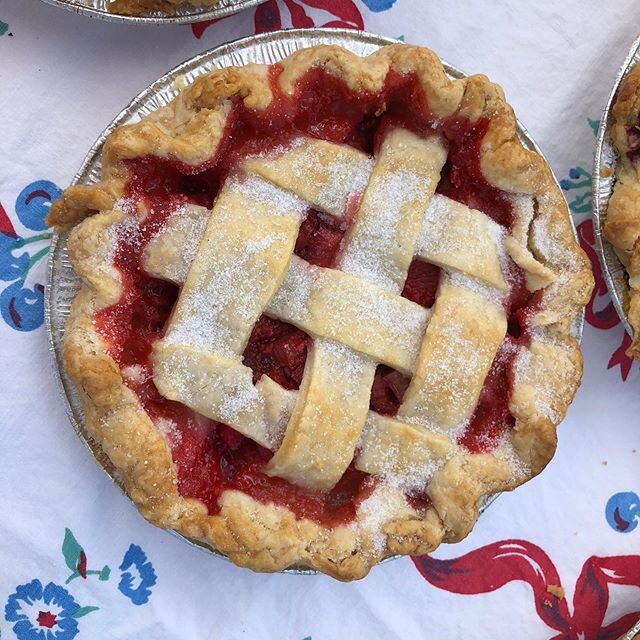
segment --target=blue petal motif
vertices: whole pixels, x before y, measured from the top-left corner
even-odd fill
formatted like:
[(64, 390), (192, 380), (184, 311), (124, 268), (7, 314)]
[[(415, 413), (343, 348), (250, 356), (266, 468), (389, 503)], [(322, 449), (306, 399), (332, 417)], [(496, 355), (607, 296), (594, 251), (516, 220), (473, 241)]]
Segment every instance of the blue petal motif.
[(17, 330), (26, 332), (36, 329), (44, 322), (44, 288), (42, 284), (36, 283), (33, 289), (24, 286), (23, 281), (17, 281), (5, 289), (0, 295), (0, 313), (7, 324)]
[[(15, 622), (13, 630), (18, 640), (71, 640), (78, 634), (78, 622), (70, 616), (80, 607), (74, 599), (64, 588), (53, 583), (48, 583), (44, 588), (39, 580), (35, 579), (29, 583), (17, 586), (15, 594), (10, 595), (5, 606), (5, 619), (9, 622)], [(60, 612), (55, 614), (55, 622), (51, 628), (42, 628), (36, 620), (31, 620), (22, 609), (23, 603), (30, 606), (41, 601), (43, 611), (52, 605)]]
[(79, 607), (78, 603), (74, 599), (65, 589), (52, 583), (48, 583), (45, 587), (43, 593), (43, 599), (46, 604), (50, 605), (52, 604), (61, 609), (60, 616), (65, 616), (65, 617), (73, 615)]
[[(142, 548), (135, 544), (131, 544), (124, 556), (119, 568), (122, 573), (118, 588), (123, 595), (130, 599), (133, 604), (140, 605), (147, 603), (151, 594), (151, 588), (156, 584), (157, 578), (151, 562), (147, 562), (147, 557)], [(129, 570), (133, 567), (140, 583), (134, 587), (134, 577)]]
[(640, 497), (636, 494), (632, 492), (622, 492), (612, 495), (606, 506), (605, 513), (607, 521), (614, 530), (623, 533), (629, 533), (636, 528), (640, 519)]
[(8, 622), (28, 619), (25, 613), (21, 613), (21, 606), (20, 601), (30, 604), (38, 600), (42, 599), (43, 590), (41, 582), (35, 578), (32, 582), (18, 586), (15, 593), (9, 596), (5, 609), (5, 618)]
[(49, 210), (50, 204), (61, 196), (61, 189), (54, 183), (47, 180), (38, 180), (26, 186), (18, 196), (16, 200), (15, 207), (18, 217), (24, 226), (32, 230), (39, 231), (45, 230), (47, 226), (44, 220)]
[(374, 12), (380, 12), (388, 10), (395, 4), (396, 0), (363, 0), (364, 4), (368, 7), (368, 9)]
[(14, 251), (18, 250), (21, 246), (21, 238), (12, 236), (0, 231), (0, 280), (9, 281), (13, 281), (23, 277), (28, 269), (29, 259), (29, 255), (25, 250), (19, 255), (14, 255)]

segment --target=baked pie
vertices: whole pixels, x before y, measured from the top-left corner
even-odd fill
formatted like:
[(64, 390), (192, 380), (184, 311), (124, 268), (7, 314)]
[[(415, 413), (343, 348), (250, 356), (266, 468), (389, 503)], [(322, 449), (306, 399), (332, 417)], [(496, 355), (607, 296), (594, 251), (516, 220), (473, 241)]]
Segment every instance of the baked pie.
[(362, 578), (376, 562), (391, 554), (420, 554), (465, 537), (474, 524), (482, 496), (514, 488), (539, 472), (554, 454), (557, 429), (580, 381), (583, 360), (569, 329), (593, 288), (587, 259), (574, 240), (566, 205), (545, 161), (518, 142), (515, 118), (500, 88), (481, 76), (451, 81), (434, 52), (395, 44), (363, 59), (335, 45), (299, 50), (278, 64), (219, 69), (194, 81), (174, 101), (134, 124), (120, 127), (107, 138), (99, 184), (70, 186), (52, 207), (48, 221), (60, 230), (74, 227), (68, 241), (69, 256), (83, 284), (73, 304), (65, 335), (65, 367), (83, 396), (87, 427), (121, 474), (131, 497), (149, 521), (212, 545), (241, 566), (274, 572), (293, 565), (311, 567), (344, 580)]
[(218, 4), (221, 0), (109, 0), (110, 4), (108, 5), (109, 11), (118, 14), (125, 15), (138, 16), (159, 11), (169, 14), (173, 14), (180, 7), (186, 5), (197, 7), (213, 6)]
[(616, 251), (628, 274), (629, 294), (624, 303), (627, 319), (634, 332), (633, 341), (628, 350), (628, 355), (640, 360), (640, 66), (636, 66), (621, 84), (612, 112), (613, 122), (611, 133), (614, 146), (618, 154), (614, 189), (607, 208), (604, 234)]

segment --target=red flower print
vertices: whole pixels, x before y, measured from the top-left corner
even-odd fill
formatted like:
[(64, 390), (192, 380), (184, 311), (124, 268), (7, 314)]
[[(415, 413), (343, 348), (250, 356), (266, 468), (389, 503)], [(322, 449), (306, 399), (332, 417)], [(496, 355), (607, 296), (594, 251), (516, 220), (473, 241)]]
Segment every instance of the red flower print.
[[(306, 28), (315, 26), (328, 27), (338, 27), (360, 29), (365, 28), (362, 15), (352, 0), (283, 0), (279, 3), (275, 0), (270, 1), (261, 5), (256, 9), (255, 18), (255, 27), (256, 33), (260, 33), (280, 29), (282, 25), (282, 11), (280, 7), (282, 1), (289, 13), (292, 28)], [(318, 24), (306, 13), (305, 6), (314, 9), (320, 9), (333, 15), (336, 19)]]
[(79, 557), (78, 564), (76, 569), (78, 573), (83, 579), (87, 579), (87, 558), (86, 553), (82, 550)]
[(208, 27), (225, 18), (216, 18), (218, 19), (208, 20), (192, 24), (191, 27), (194, 36), (198, 39), (200, 39)]
[(625, 331), (622, 336), (622, 342), (614, 352), (609, 360), (607, 369), (610, 369), (617, 366), (620, 367), (620, 373), (623, 381), (625, 382), (631, 370), (633, 364), (633, 360), (626, 353), (632, 342), (631, 338)]
[(473, 594), (486, 593), (497, 590), (509, 582), (518, 580), (526, 582), (531, 586), (536, 611), (539, 617), (548, 627), (561, 633), (552, 636), (549, 640), (615, 640), (630, 628), (640, 616), (640, 611), (628, 613), (606, 627), (602, 627), (609, 601), (608, 585), (612, 584), (640, 586), (640, 556), (623, 556), (603, 558), (593, 556), (587, 560), (577, 581), (573, 601), (573, 614), (570, 613), (558, 573), (552, 561), (542, 549), (528, 541), (516, 540), (507, 540), (488, 545), (457, 558), (449, 560), (437, 560), (428, 556), (416, 557), (413, 561), (421, 575), (434, 586), (458, 594)]
[(37, 617), (37, 622), (40, 627), (53, 628), (56, 624), (56, 615), (48, 611), (40, 611)]
[[(611, 300), (597, 254), (594, 248), (595, 242), (592, 220), (586, 220), (577, 227), (578, 238), (582, 247), (590, 259), (596, 284), (585, 310), (585, 319), (592, 326), (599, 329), (606, 330), (613, 328), (621, 324), (620, 319)], [(608, 369), (619, 367), (622, 380), (625, 381), (630, 373), (633, 362), (626, 352), (631, 343), (631, 339), (628, 334), (623, 333), (621, 345), (613, 352), (608, 362)]]
[[(281, 29), (284, 25), (296, 28), (323, 27), (338, 27), (364, 30), (364, 22), (361, 12), (352, 0), (269, 0), (255, 8), (254, 19), (255, 34)], [(192, 25), (192, 32), (198, 40), (209, 26), (221, 19), (197, 23)], [(328, 20), (324, 16), (318, 20), (308, 10), (319, 10), (330, 15)]]
[(282, 27), (282, 22), (279, 8), (276, 0), (271, 0), (259, 6), (255, 11), (254, 20), (255, 33), (260, 33), (277, 30)]
[(590, 259), (596, 284), (586, 308), (586, 320), (590, 325), (600, 329), (609, 329), (618, 325), (620, 321), (609, 295), (606, 283), (603, 276), (599, 260), (594, 247), (595, 241), (592, 220), (586, 220), (577, 227), (578, 238), (582, 247)]
[(6, 211), (0, 202), (0, 232), (10, 237), (15, 238), (17, 237), (14, 227)]
[(317, 26), (332, 27), (339, 27), (359, 29), (364, 29), (364, 24), (361, 12), (352, 0), (302, 0), (303, 3), (313, 8), (321, 9), (335, 16), (338, 20), (332, 20)]

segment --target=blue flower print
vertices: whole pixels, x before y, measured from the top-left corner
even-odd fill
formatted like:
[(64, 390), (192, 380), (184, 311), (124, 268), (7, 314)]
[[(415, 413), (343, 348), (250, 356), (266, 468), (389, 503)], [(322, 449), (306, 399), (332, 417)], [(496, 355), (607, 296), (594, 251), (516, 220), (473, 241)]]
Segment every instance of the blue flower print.
[(45, 218), (48, 213), (52, 202), (61, 196), (61, 189), (54, 183), (47, 180), (39, 180), (30, 184), (21, 191), (16, 200), (15, 207), (17, 216), (23, 225), (28, 228), (35, 231), (43, 231), (47, 229)]
[(636, 494), (632, 492), (622, 492), (612, 495), (607, 503), (605, 513), (607, 521), (614, 530), (623, 533), (629, 533), (636, 528), (640, 519), (640, 497)]
[(368, 7), (368, 9), (374, 12), (380, 12), (388, 10), (395, 4), (396, 0), (363, 0), (364, 4)]
[(15, 235), (0, 231), (0, 280), (11, 282), (19, 278), (28, 271), (29, 265), (29, 255), (27, 251), (23, 251), (20, 255), (14, 255), (14, 251), (20, 250), (24, 245), (23, 239)]
[[(139, 605), (147, 603), (151, 594), (151, 589), (156, 583), (157, 578), (152, 563), (147, 561), (147, 557), (142, 548), (135, 544), (131, 544), (125, 554), (119, 568), (122, 573), (118, 588), (121, 593), (131, 600), (132, 604)], [(129, 570), (134, 568), (135, 577)]]
[(16, 216), (25, 227), (37, 233), (23, 236), (17, 232), (11, 219), (0, 202), (0, 280), (9, 283), (0, 294), (0, 316), (13, 329), (25, 332), (34, 330), (43, 324), (44, 316), (44, 285), (35, 281), (36, 276), (34, 268), (47, 254), (49, 250), (48, 244), (53, 234), (47, 230), (45, 218), (53, 201), (60, 197), (61, 191), (53, 182), (46, 180), (38, 180), (26, 186), (17, 197), (15, 204)]
[(16, 592), (9, 596), (5, 609), (5, 619), (9, 622), (14, 622), (13, 631), (19, 640), (70, 640), (78, 634), (78, 623), (74, 616), (82, 609), (64, 587), (49, 582), (44, 588), (40, 580), (35, 579), (28, 583), (17, 587)]
[(22, 281), (17, 281), (5, 289), (0, 295), (0, 312), (5, 322), (18, 331), (31, 331), (38, 328), (43, 323), (44, 309), (44, 286), (37, 282), (32, 289), (24, 286)]

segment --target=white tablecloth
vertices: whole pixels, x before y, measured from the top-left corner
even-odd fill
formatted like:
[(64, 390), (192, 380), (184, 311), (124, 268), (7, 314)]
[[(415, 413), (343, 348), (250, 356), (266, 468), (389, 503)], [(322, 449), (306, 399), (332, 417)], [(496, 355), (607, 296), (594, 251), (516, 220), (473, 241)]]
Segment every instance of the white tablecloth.
[(426, 2), (418, 0), (278, 0), (207, 26), (134, 27), (88, 19), (34, 0), (0, 0), (0, 386), (0, 605), (2, 639), (223, 639), (450, 638), (591, 639), (618, 638), (640, 614), (640, 371), (622, 354), (625, 337), (595, 265), (599, 289), (589, 307), (584, 339), (585, 373), (583, 385), (560, 431), (558, 452), (544, 474), (513, 493), (499, 497), (463, 543), (438, 549), (431, 558), (395, 560), (374, 569), (366, 580), (344, 585), (324, 576), (257, 575), (209, 555), (146, 523), (94, 462), (70, 426), (50, 368), (42, 302), (48, 237), (42, 221), (49, 203), (71, 179), (93, 141), (130, 98), (178, 62), (221, 43), (278, 24), (291, 25), (289, 7), (303, 11), (316, 26), (337, 21), (433, 48), (445, 59), (468, 72), (483, 72), (502, 85), (518, 114), (546, 154), (563, 185), (583, 242), (591, 255), (590, 178), (595, 128), (617, 69), (639, 29), (640, 7), (635, 0), (542, 2)]

